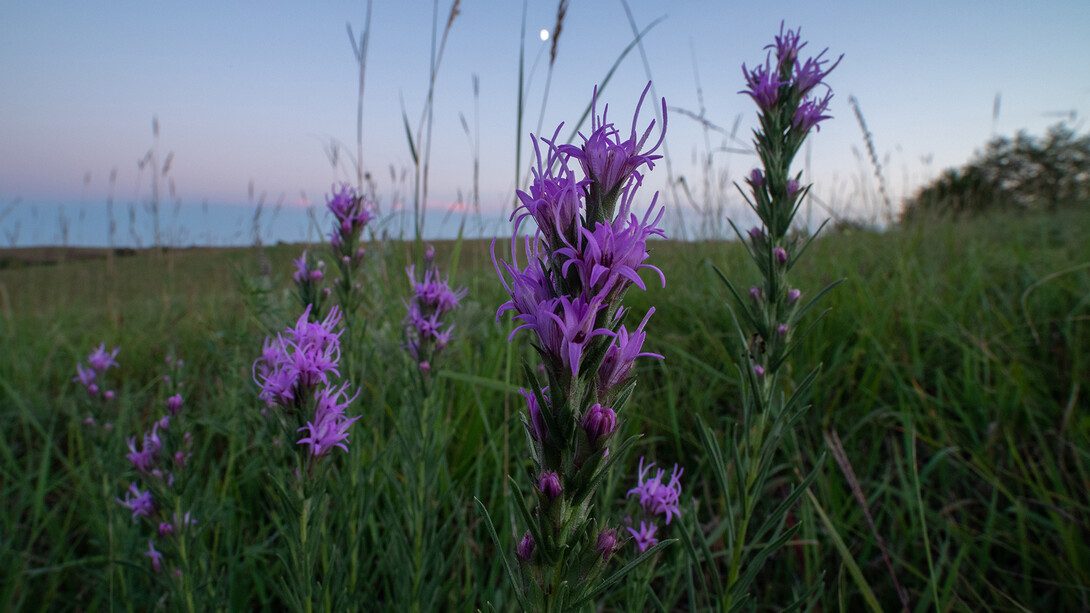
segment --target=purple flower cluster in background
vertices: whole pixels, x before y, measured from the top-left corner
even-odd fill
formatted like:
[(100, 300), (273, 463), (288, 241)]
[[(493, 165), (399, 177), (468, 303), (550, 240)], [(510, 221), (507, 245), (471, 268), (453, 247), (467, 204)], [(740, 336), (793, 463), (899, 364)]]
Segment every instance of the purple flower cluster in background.
[(101, 381), (100, 376), (104, 375), (109, 368), (119, 368), (115, 359), (121, 347), (114, 347), (111, 352), (107, 352), (103, 341), (87, 358), (87, 366), (81, 363), (76, 364), (77, 375), (71, 381), (81, 383), (91, 397), (100, 397), (104, 400), (108, 401), (113, 399), (115, 394), (113, 390), (102, 391), (99, 384)]
[(435, 357), (444, 349), (451, 339), (451, 332), (454, 326), (443, 321), (444, 316), (456, 308), (468, 290), (463, 287), (456, 291), (451, 289), (448, 279), (441, 279), (437, 268), (434, 263), (434, 251), (429, 245), (424, 275), (422, 280), (417, 280), (414, 266), (409, 266), (406, 271), (412, 285), (413, 292), (409, 300), (403, 301), (408, 311), (403, 321), (407, 340), (406, 348), (421, 370), (426, 372), (432, 367)]
[[(140, 439), (135, 436), (126, 438), (128, 452), (125, 456), (138, 474), (138, 481), (131, 482), (123, 498), (115, 498), (117, 503), (130, 511), (133, 523), (138, 523), (143, 517), (159, 538), (180, 538), (183, 529), (198, 523), (188, 510), (180, 517), (174, 512), (172, 521), (168, 521), (166, 509), (177, 508), (178, 493), (174, 491), (176, 479), (175, 471), (182, 471), (191, 455), (192, 435), (187, 431), (179, 438), (175, 431), (183, 417), (183, 396), (175, 391), (182, 387), (179, 376), (183, 361), (168, 355), (166, 363), (172, 374), (162, 376), (164, 390), (176, 392), (165, 399), (164, 413)], [(146, 554), (156, 572), (161, 572), (164, 554), (156, 549), (154, 539), (149, 539), (149, 548)], [(156, 501), (155, 496), (165, 496), (167, 500)], [(173, 449), (173, 453), (163, 451), (168, 448)], [(146, 489), (141, 490), (139, 481)]]
[(659, 541), (653, 536), (657, 530), (654, 515), (665, 515), (665, 524), (669, 525), (672, 517), (680, 516), (680, 501), (681, 487), (680, 478), (684, 471), (675, 464), (669, 481), (664, 484), (665, 470), (658, 468), (653, 477), (649, 476), (654, 463), (644, 466), (644, 458), (640, 458), (637, 486), (628, 491), (627, 497), (635, 496), (646, 514), (651, 519), (641, 522), (639, 532), (629, 526), (628, 531), (633, 535), (636, 545), (641, 552)]
[(347, 451), (348, 429), (359, 417), (349, 418), (345, 412), (348, 406), (359, 395), (347, 396), (348, 383), (335, 387), (330, 380), (331, 373), (340, 377), (338, 366), (341, 354), (340, 345), (341, 331), (334, 331), (341, 320), (341, 312), (335, 305), (321, 322), (310, 322), (310, 308), (309, 304), (294, 326), (287, 329), (275, 338), (266, 338), (261, 355), (253, 364), (254, 379), (260, 388), (259, 396), (269, 408), (278, 407), (301, 416), (309, 400), (314, 399), (314, 418), (296, 431), (308, 433), (296, 443), (305, 444), (313, 457), (318, 458), (325, 456), (336, 446)]

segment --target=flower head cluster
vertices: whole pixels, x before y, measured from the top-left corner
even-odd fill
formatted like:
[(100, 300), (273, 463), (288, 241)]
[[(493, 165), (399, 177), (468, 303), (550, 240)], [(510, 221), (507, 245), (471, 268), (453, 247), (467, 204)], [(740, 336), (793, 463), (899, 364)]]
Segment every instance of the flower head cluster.
[(98, 378), (110, 368), (118, 368), (116, 357), (121, 347), (114, 347), (110, 353), (105, 350), (105, 343), (101, 343), (87, 358), (87, 367), (80, 363), (76, 365), (77, 375), (71, 380), (82, 384), (90, 396), (95, 397), (101, 396), (104, 400), (111, 400), (114, 396), (113, 390), (101, 391)]
[(329, 373), (340, 374), (337, 368), (340, 356), (340, 332), (333, 332), (340, 319), (340, 311), (335, 305), (321, 322), (309, 321), (311, 309), (309, 305), (293, 327), (289, 328), (275, 338), (266, 338), (261, 355), (254, 363), (254, 380), (261, 388), (259, 396), (270, 407), (276, 406), (287, 407), (303, 402), (318, 384), (329, 384)]
[(828, 67), (830, 60), (822, 58), (828, 50), (824, 50), (815, 57), (800, 60), (800, 52), (807, 44), (800, 39), (801, 29), (784, 31), (783, 23), (774, 43), (766, 47), (775, 51), (776, 63), (772, 64), (771, 51), (764, 64), (750, 70), (742, 66), (747, 88), (741, 92), (750, 95), (763, 113), (768, 113), (780, 104), (786, 104), (793, 112), (787, 115), (794, 127), (804, 136), (811, 128), (820, 129), (817, 124), (831, 117), (826, 114), (832, 95), (829, 91), (823, 97), (812, 92), (839, 63), (839, 58)]
[[(333, 448), (338, 447), (347, 451), (348, 429), (359, 417), (348, 418), (345, 411), (358, 394), (347, 397), (348, 383), (336, 387), (331, 380), (331, 373), (339, 378), (340, 342), (341, 331), (334, 331), (340, 321), (340, 310), (335, 305), (321, 322), (309, 322), (309, 305), (294, 326), (277, 335), (276, 339), (267, 338), (260, 357), (254, 362), (254, 380), (262, 388), (258, 396), (264, 400), (269, 408), (276, 407), (294, 412), (297, 423), (306, 423), (295, 431), (307, 433), (296, 444), (305, 445), (313, 458), (325, 457)], [(308, 401), (313, 398), (314, 403), (313, 420), (303, 422)]]
[(681, 487), (680, 478), (684, 471), (675, 465), (668, 483), (663, 484), (664, 470), (658, 469), (653, 477), (648, 476), (655, 463), (644, 466), (644, 458), (640, 458), (637, 486), (628, 491), (627, 497), (635, 496), (648, 519), (641, 522), (639, 532), (629, 526), (628, 530), (633, 536), (638, 549), (642, 552), (659, 541), (654, 536), (658, 528), (654, 520), (654, 515), (664, 515), (667, 526), (673, 517), (680, 516), (680, 501)]
[[(117, 503), (130, 511), (133, 523), (139, 523), (142, 517), (153, 533), (146, 555), (156, 572), (162, 571), (165, 554), (156, 549), (155, 537), (160, 539), (159, 546), (166, 545), (165, 553), (172, 553), (176, 547), (175, 539), (179, 538), (184, 529), (197, 523), (190, 511), (174, 512), (172, 521), (166, 510), (179, 508), (179, 492), (184, 488), (175, 488), (176, 476), (174, 471), (182, 471), (191, 455), (192, 437), (190, 431), (179, 436), (180, 424), (184, 423), (184, 415), (181, 411), (183, 399), (179, 392), (166, 399), (165, 413), (144, 433), (140, 443), (134, 435), (126, 440), (128, 451), (126, 457), (138, 474), (138, 480), (131, 483), (123, 498), (115, 498)], [(169, 356), (165, 362), (175, 376), (165, 375), (161, 379), (170, 390), (176, 390), (182, 385), (177, 376), (180, 372), (182, 361)]]
[(418, 280), (415, 273), (415, 266), (410, 266), (405, 270), (412, 286), (412, 294), (408, 301), (403, 299), (407, 312), (403, 322), (407, 339), (406, 348), (422, 370), (429, 370), (435, 358), (449, 343), (454, 325), (444, 321), (444, 316), (455, 309), (468, 290), (464, 287), (453, 291), (449, 284), (449, 278), (442, 280), (431, 256), (428, 260), (422, 280)]
[(351, 398), (347, 397), (348, 384), (346, 383), (339, 388), (332, 387), (320, 389), (315, 396), (315, 418), (297, 431), (307, 431), (308, 436), (298, 440), (296, 444), (307, 444), (312, 456), (319, 458), (328, 454), (336, 446), (347, 452), (348, 429), (360, 416), (349, 418), (345, 413), (348, 406), (359, 395), (359, 389)]

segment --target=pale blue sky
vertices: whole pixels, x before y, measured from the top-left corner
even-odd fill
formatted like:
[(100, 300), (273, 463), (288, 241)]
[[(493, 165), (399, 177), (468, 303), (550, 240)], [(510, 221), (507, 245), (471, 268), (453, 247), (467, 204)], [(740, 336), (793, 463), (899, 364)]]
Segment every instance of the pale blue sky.
[[(89, 2), (0, 0), (0, 206), (19, 197), (26, 203), (103, 202), (111, 169), (118, 169), (117, 202), (137, 202), (146, 197), (147, 179), (138, 177), (137, 162), (152, 144), (151, 118), (159, 117), (161, 154), (174, 153), (172, 173), (182, 205), (245, 203), (250, 180), (273, 201), (282, 193), (289, 204), (303, 194), (317, 203), (335, 177), (322, 146), (335, 138), (355, 149), (356, 72), (344, 24), (363, 27), (366, 2)], [(997, 133), (1040, 132), (1059, 119), (1049, 113), (1077, 111), (1076, 128), (1090, 108), (1090, 2), (923, 1), (904, 3), (783, 1), (747, 2), (629, 0), (639, 26), (665, 16), (644, 40), (654, 87), (670, 106), (698, 111), (697, 74), (708, 119), (728, 129), (741, 113), (740, 138), (746, 142), (756, 114), (750, 100), (736, 93), (743, 85), (739, 64), (759, 62), (783, 18), (812, 42), (806, 50), (846, 56), (828, 80), (834, 90), (833, 115), (811, 141), (810, 158), (815, 193), (843, 207), (858, 203), (862, 170), (852, 150), (865, 147), (847, 99), (858, 98), (897, 200), (922, 179), (962, 163), (991, 136), (993, 97), (1003, 94)], [(514, 187), (515, 102), (522, 2), (466, 0), (451, 32), (437, 83), (431, 191), (435, 207), (444, 207), (472, 188), (470, 147), (458, 114), (473, 122), (472, 74), (480, 77), (481, 199), (486, 209), (510, 202)], [(433, 2), (375, 0), (364, 106), (364, 161), (387, 204), (408, 188), (391, 184), (388, 168), (405, 169), (411, 165), (401, 117), (401, 99), (415, 128), (425, 97)], [(550, 133), (558, 121), (576, 121), (595, 86), (632, 36), (621, 2), (572, 0), (564, 25), (542, 130)], [(705, 141), (695, 122), (675, 112), (670, 118), (667, 141), (675, 172), (699, 186), (701, 172), (694, 160), (705, 151)], [(629, 54), (604, 93), (613, 120), (624, 125), (648, 76), (638, 53)], [(527, 68), (544, 46), (537, 33), (554, 25), (556, 2), (530, 1), (527, 22)], [(533, 74), (524, 131), (537, 130), (548, 51)], [(753, 164), (746, 156), (717, 154), (715, 166), (732, 182)], [(655, 169), (652, 186), (665, 182), (665, 169)], [(438, 9), (444, 22), (450, 4), (444, 0)], [(712, 148), (723, 142), (713, 133)]]

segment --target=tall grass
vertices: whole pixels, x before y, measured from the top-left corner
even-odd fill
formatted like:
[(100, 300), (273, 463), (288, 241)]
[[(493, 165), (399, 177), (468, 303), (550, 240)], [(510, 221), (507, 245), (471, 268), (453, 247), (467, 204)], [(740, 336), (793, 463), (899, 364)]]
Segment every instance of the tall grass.
[[(1087, 536), (1090, 424), (1081, 413), (1090, 376), (1088, 314), (1090, 252), (1078, 229), (1088, 223), (1086, 212), (1070, 211), (1051, 216), (932, 222), (878, 233), (838, 233), (817, 240), (798, 275), (848, 279), (837, 291), (834, 309), (801, 349), (798, 360), (826, 365), (810, 396), (815, 409), (785, 449), (794, 464), (805, 468), (832, 446), (812, 488), (813, 498), (793, 511), (803, 530), (758, 578), (757, 602), (772, 602), (826, 574), (822, 609), (1001, 610), (1080, 610), (1090, 603)], [(161, 596), (125, 510), (114, 502), (126, 486), (123, 436), (137, 432), (157, 414), (161, 357), (171, 351), (187, 360), (187, 406), (195, 423), (194, 470), (204, 477), (191, 495), (219, 503), (204, 523), (201, 598), (223, 608), (279, 607), (273, 582), (286, 571), (274, 556), (278, 536), (265, 515), (256, 399), (249, 368), (267, 324), (288, 317), (291, 247), (266, 247), (273, 275), (267, 291), (246, 283), (257, 271), (253, 250), (185, 250), (168, 275), (148, 252), (115, 260), (116, 275), (109, 275), (105, 260), (0, 270), (11, 313), (0, 320), (3, 439), (0, 445), (0, 488), (3, 494), (0, 605), (7, 610), (153, 608)], [(491, 316), (501, 300), (485, 244), (465, 241), (454, 277), (470, 289), (458, 322), (459, 339), (435, 381), (444, 400), (430, 408), (441, 424), (430, 469), (427, 521), (439, 521), (432, 564), (430, 601), (443, 610), (509, 609), (512, 603), (490, 538), (469, 505), (475, 496), (494, 510), (507, 508), (504, 478), (524, 454), (519, 421), (509, 409), (519, 352)], [(697, 453), (696, 420), (735, 411), (738, 381), (719, 367), (736, 351), (721, 291), (703, 262), (740, 272), (743, 252), (735, 243), (659, 243), (653, 249), (671, 285), (628, 296), (635, 309), (657, 306), (656, 334), (649, 348), (668, 359), (642, 366), (627, 429), (647, 432), (648, 451), (686, 464), (686, 489), (700, 506), (717, 504), (706, 458)], [(372, 315), (359, 411), (369, 416), (343, 466), (346, 496), (372, 496), (376, 507), (392, 514), (414, 480), (390, 458), (413, 457), (396, 448), (426, 443), (397, 434), (410, 428), (398, 364), (398, 299), (408, 288), (398, 271), (411, 252), (409, 244), (391, 243), (383, 264), (371, 271), (377, 309)], [(391, 517), (372, 514), (354, 554), (330, 562), (356, 574), (349, 608), (380, 610), (394, 606), (408, 562), (401, 559)], [(82, 425), (87, 395), (71, 380), (75, 363), (98, 341), (122, 345), (113, 434)], [(606, 607), (625, 611), (635, 589), (652, 610), (686, 610), (715, 577), (692, 575), (683, 546), (666, 549), (652, 573)], [(512, 527), (497, 530), (506, 552), (513, 551)], [(782, 484), (769, 483), (766, 504), (775, 504)], [(453, 245), (439, 244), (436, 258), (451, 258)], [(612, 492), (628, 489), (612, 475)]]

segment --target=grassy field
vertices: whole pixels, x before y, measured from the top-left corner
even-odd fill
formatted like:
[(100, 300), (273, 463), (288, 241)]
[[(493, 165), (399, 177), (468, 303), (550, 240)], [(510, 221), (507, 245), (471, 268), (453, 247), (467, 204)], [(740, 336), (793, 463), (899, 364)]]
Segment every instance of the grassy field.
[[(823, 305), (832, 309), (792, 358), (794, 377), (823, 363), (805, 420), (788, 438), (762, 506), (774, 507), (786, 485), (820, 461), (818, 479), (789, 516), (803, 525), (795, 540), (757, 578), (761, 610), (778, 610), (792, 592), (823, 581), (820, 611), (1090, 610), (1090, 267), (1089, 214), (1084, 207), (1046, 216), (1007, 216), (975, 221), (934, 221), (882, 232), (846, 231), (823, 234), (792, 275), (805, 293), (844, 278)], [(299, 317), (290, 275), (301, 246), (281, 245), (264, 249), (200, 249), (56, 258), (0, 253), (0, 424), (0, 610), (278, 609), (291, 605), (301, 564), (289, 546), (292, 513), (269, 484), (290, 453), (263, 416), (250, 370), (265, 338)], [(343, 373), (364, 389), (350, 411), (363, 416), (352, 429), (351, 451), (328, 462), (332, 495), (313, 511), (309, 574), (318, 608), (369, 610), (513, 610), (509, 587), (474, 497), (488, 508), (507, 556), (517, 542), (508, 473), (519, 483), (525, 462), (520, 361), (535, 359), (524, 336), (507, 344), (511, 323), (494, 315), (506, 296), (494, 273), (487, 243), (438, 243), (436, 259), (468, 293), (428, 399), (413, 393), (413, 370), (399, 347), (411, 245), (370, 243), (359, 339)], [(748, 287), (743, 253), (738, 244), (656, 242), (649, 260), (665, 272), (667, 287), (630, 292), (625, 301), (639, 314), (654, 306), (645, 348), (666, 358), (640, 362), (639, 381), (622, 429), (644, 437), (611, 475), (600, 504), (622, 518), (639, 456), (684, 467), (683, 519), (662, 536), (679, 539), (610, 596), (604, 610), (706, 610), (708, 583), (717, 579), (690, 564), (693, 534), (712, 532), (723, 509), (694, 430), (697, 416), (724, 433), (738, 413), (737, 347), (725, 291), (709, 263)], [(169, 563), (184, 579), (153, 571), (145, 554), (150, 532), (117, 503), (134, 477), (124, 439), (150, 429), (178, 381), (186, 401), (178, 422), (192, 434), (190, 459), (179, 473), (178, 495), (200, 520)], [(120, 347), (120, 368), (106, 373), (117, 394), (111, 403), (95, 404), (73, 379), (76, 364), (101, 342)], [(166, 356), (184, 359), (184, 368), (167, 371)]]

